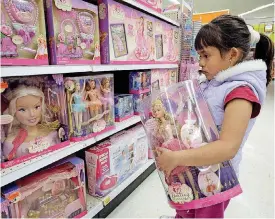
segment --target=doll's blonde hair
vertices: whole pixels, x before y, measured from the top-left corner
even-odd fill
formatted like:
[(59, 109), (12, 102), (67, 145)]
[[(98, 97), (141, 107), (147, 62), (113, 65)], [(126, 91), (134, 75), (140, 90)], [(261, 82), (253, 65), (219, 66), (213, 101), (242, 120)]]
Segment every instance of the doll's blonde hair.
[(13, 90), (8, 91), (6, 96), (9, 101), (9, 106), (6, 113), (4, 114), (8, 114), (10, 115), (14, 118), (12, 123), (11, 123), (8, 131), (10, 134), (12, 127), (13, 126), (17, 126), (14, 128), (19, 128), (20, 123), (15, 116), (16, 112), (16, 102), (18, 98), (24, 97), (30, 95), (38, 97), (42, 98), (41, 99), (41, 118), (40, 122), (42, 127), (46, 127), (47, 125), (47, 128), (54, 129), (58, 126), (59, 126), (59, 122), (57, 121), (50, 123), (47, 122), (45, 117), (46, 113), (45, 97), (43, 92), (37, 87), (33, 86), (20, 85), (20, 86)]

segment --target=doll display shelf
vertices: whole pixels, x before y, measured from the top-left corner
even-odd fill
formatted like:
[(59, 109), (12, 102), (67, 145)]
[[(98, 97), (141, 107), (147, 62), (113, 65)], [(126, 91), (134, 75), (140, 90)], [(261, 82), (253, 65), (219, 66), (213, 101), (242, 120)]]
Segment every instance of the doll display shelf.
[(178, 68), (178, 64), (140, 64), (132, 65), (128, 64), (130, 65), (60, 65), (38, 66), (1, 66), (1, 77), (22, 76), (42, 75), (49, 74), (61, 74), (65, 73), (86, 72), (99, 72), (114, 71), (133, 70), (156, 69), (161, 69)]
[(116, 133), (140, 122), (140, 116), (134, 116), (124, 121), (115, 123), (115, 128), (107, 132), (97, 136), (93, 138), (87, 139), (87, 140), (75, 143), (72, 143), (68, 146), (63, 148), (49, 153), (35, 158), (9, 168), (1, 169), (1, 186), (4, 186), (14, 181), (38, 170), (63, 158), (73, 154), (78, 151), (90, 146), (98, 141), (99, 141)]

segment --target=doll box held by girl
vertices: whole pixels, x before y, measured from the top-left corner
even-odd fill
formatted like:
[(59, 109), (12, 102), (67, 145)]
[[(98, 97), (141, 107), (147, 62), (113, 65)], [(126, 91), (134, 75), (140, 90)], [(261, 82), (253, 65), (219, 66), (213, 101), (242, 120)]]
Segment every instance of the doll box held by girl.
[(80, 0), (63, 1), (59, 0), (46, 0), (46, 8), (47, 28), (49, 39), (49, 51), (51, 64), (100, 64), (99, 30), (98, 17), (98, 10), (97, 6), (91, 4)]
[(2, 153), (4, 157), (4, 162), (0, 163), (2, 168), (6, 168), (26, 161), (39, 156), (69, 145), (66, 109), (66, 99), (64, 91), (63, 75), (54, 75), (50, 76), (17, 77), (5, 78), (3, 82), (7, 83), (8, 87), (1, 95), (1, 110), (5, 116), (13, 117), (12, 122), (2, 126), (3, 139), (1, 139), (2, 147)]
[(43, 0), (2, 0), (1, 3), (1, 26), (0, 24), (1, 32), (1, 65), (48, 65), (48, 56), (46, 38), (46, 33), (44, 11)]
[(85, 178), (84, 161), (79, 158), (73, 157), (62, 160), (48, 168), (18, 180), (15, 182), (3, 188), (2, 192), (11, 204), (11, 212), (12, 218), (80, 218), (86, 214), (86, 199)]
[(109, 74), (109, 75), (88, 76), (78, 77), (65, 77), (65, 89), (67, 97), (68, 107), (69, 131), (70, 136), (72, 141), (79, 141), (84, 140), (88, 138), (94, 137), (97, 135), (114, 128), (114, 106), (113, 79), (113, 75)]
[[(156, 147), (162, 147), (173, 151), (186, 150), (203, 146), (208, 142), (214, 141), (218, 139), (218, 132), (199, 87), (197, 81), (186, 81), (168, 87), (165, 92), (155, 92), (151, 98), (147, 98), (142, 105), (143, 109), (143, 113), (141, 117), (149, 139), (149, 143), (156, 157), (158, 156), (156, 152)], [(173, 170), (169, 176), (159, 170), (159, 172), (170, 206), (178, 210), (186, 210), (206, 207), (226, 201), (236, 196), (242, 192), (239, 182), (230, 162), (224, 162), (216, 165), (197, 167), (178, 167)]]

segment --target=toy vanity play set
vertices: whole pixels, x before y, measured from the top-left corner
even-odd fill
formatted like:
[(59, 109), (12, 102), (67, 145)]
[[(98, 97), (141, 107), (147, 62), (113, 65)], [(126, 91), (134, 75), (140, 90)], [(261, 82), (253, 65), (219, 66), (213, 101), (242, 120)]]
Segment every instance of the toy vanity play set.
[(2, 0), (1, 5), (1, 65), (44, 65), (48, 64), (48, 58), (46, 38), (45, 20), (44, 13), (43, 0)]
[(53, 166), (18, 180), (2, 189), (2, 193), (11, 204), (10, 205), (11, 218), (80, 218), (86, 214), (86, 200), (85, 177), (84, 162), (81, 158), (71, 157), (73, 158), (68, 158), (59, 162)]
[(106, 75), (89, 76), (75, 77), (65, 77), (65, 89), (67, 97), (68, 107), (69, 131), (72, 141), (79, 141), (84, 140), (88, 138), (94, 137), (97, 135), (114, 128), (114, 102), (113, 75), (108, 74)]
[(72, 0), (68, 1), (56, 0), (46, 0), (46, 13), (49, 42), (49, 52), (51, 64), (100, 64), (100, 59), (98, 15), (98, 10), (97, 6), (91, 4), (80, 0)]
[(117, 94), (119, 95), (115, 95), (114, 99), (115, 105), (115, 120), (116, 122), (120, 122), (125, 120), (133, 116), (134, 115), (133, 102), (133, 95), (131, 94)]
[[(150, 145), (153, 151), (157, 147), (162, 147), (173, 151), (184, 150), (201, 147), (209, 142), (214, 141), (218, 139), (218, 131), (214, 123), (207, 105), (197, 82), (189, 80), (174, 85), (162, 92), (155, 92), (143, 102), (142, 121), (146, 130)], [(196, 167), (177, 167), (168, 175), (160, 170), (158, 171), (166, 192), (169, 204), (173, 208), (180, 210), (186, 210), (206, 207), (220, 203), (229, 200), (242, 192), (241, 188), (236, 175), (230, 162), (224, 162), (216, 165)]]
[[(144, 140), (145, 136), (145, 132), (141, 135), (134, 135), (132, 130), (121, 132), (100, 144), (86, 151), (86, 163), (88, 179), (88, 190), (90, 195), (102, 197), (106, 195), (133, 173), (139, 166), (148, 160), (148, 144), (146, 144)], [(137, 133), (141, 131), (136, 130)]]
[(69, 145), (67, 119), (67, 115), (63, 77), (62, 75), (52, 75), (50, 76), (16, 77), (4, 78), (2, 83), (6, 85), (6, 90), (1, 95), (1, 144), (3, 160), (1, 164), (2, 169), (18, 164), (60, 148)]
[[(178, 31), (176, 27), (149, 16), (141, 12), (119, 3), (112, 0), (99, 0), (99, 18), (101, 34), (101, 64), (122, 64), (126, 63), (130, 64), (153, 63), (177, 63), (179, 58), (178, 51), (179, 46)], [(155, 24), (158, 23), (158, 28), (156, 33)]]

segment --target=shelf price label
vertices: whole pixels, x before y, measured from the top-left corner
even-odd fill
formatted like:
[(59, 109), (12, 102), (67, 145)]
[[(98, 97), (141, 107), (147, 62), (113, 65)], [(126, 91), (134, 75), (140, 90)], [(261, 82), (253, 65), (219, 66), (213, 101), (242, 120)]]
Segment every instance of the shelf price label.
[(110, 203), (111, 199), (110, 196), (107, 196), (103, 201), (104, 206), (105, 206)]

